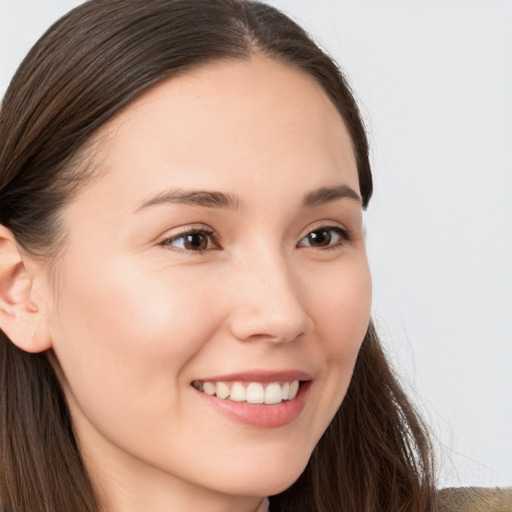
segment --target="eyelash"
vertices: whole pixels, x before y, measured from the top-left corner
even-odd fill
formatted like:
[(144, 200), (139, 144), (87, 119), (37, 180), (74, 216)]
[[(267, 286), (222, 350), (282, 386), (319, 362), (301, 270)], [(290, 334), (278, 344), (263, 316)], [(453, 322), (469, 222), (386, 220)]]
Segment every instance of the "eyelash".
[(203, 254), (207, 251), (212, 249), (208, 248), (199, 250), (193, 250), (174, 246), (171, 244), (179, 240), (184, 240), (188, 236), (199, 235), (203, 235), (208, 237), (208, 246), (212, 240), (217, 247), (214, 249), (218, 250), (220, 246), (217, 233), (215, 231), (202, 228), (200, 229), (192, 229), (166, 238), (159, 243), (159, 245), (170, 248), (175, 251), (181, 253), (188, 253), (192, 252), (198, 254)]
[[(332, 232), (339, 236), (339, 240), (335, 244), (324, 247), (315, 248), (318, 250), (339, 250), (344, 246), (344, 242), (350, 242), (350, 237), (348, 231), (340, 226), (324, 225), (325, 226), (320, 226), (308, 232), (308, 234), (301, 239), (301, 242), (307, 238), (314, 233), (323, 232)], [(305, 247), (315, 247), (310, 245)]]
[[(179, 253), (188, 253), (203, 254), (208, 251), (213, 249), (209, 247), (210, 242), (216, 246), (213, 250), (221, 250), (217, 232), (211, 230), (202, 228), (200, 229), (192, 229), (166, 238), (158, 244), (164, 247), (167, 247)], [(340, 226), (334, 226), (327, 225), (320, 226), (308, 232), (300, 241), (298, 245), (299, 247), (301, 242), (314, 233), (323, 232), (329, 232), (334, 233), (339, 236), (339, 240), (333, 245), (329, 245), (325, 247), (318, 247), (315, 249), (324, 251), (340, 249), (344, 244), (344, 242), (350, 242), (350, 237), (348, 231)], [(187, 236), (202, 235), (208, 237), (207, 248), (199, 250), (194, 250), (171, 245), (179, 240), (184, 240)], [(315, 247), (311, 245), (304, 245), (301, 247)]]

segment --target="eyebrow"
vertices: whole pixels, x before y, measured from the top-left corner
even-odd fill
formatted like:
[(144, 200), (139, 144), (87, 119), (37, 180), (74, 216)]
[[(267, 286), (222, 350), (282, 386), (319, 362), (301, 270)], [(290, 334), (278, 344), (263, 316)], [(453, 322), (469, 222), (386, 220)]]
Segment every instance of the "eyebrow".
[[(241, 204), (238, 198), (232, 194), (214, 191), (173, 189), (157, 195), (150, 199), (143, 202), (140, 206), (136, 208), (135, 213), (155, 205), (168, 204), (180, 204), (191, 205), (209, 208), (229, 209), (236, 210), (240, 209)], [(360, 195), (347, 185), (338, 185), (331, 187), (321, 187), (306, 194), (302, 202), (303, 207), (314, 207), (341, 199), (348, 198), (356, 201), (360, 203), (362, 202)]]
[(179, 189), (174, 189), (160, 194), (142, 203), (134, 212), (138, 212), (149, 207), (156, 205), (177, 203), (178, 204), (192, 205), (210, 208), (235, 209), (240, 209), (240, 202), (233, 194), (229, 194), (213, 191), (205, 191), (201, 190), (195, 191), (191, 191)]
[(362, 204), (362, 200), (359, 194), (350, 187), (343, 184), (331, 187), (322, 187), (309, 193), (304, 197), (303, 204), (304, 207), (310, 207), (322, 205), (339, 199), (348, 198), (356, 201)]

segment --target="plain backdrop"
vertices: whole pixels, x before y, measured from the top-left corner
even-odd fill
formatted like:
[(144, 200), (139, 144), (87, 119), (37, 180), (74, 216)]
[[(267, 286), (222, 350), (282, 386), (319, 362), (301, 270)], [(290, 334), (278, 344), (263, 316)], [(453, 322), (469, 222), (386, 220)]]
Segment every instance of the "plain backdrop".
[[(512, 0), (270, 0), (272, 4), (284, 10), (301, 23), (332, 54), (346, 72), (360, 102), (370, 135), (376, 191), (365, 220), (370, 261), (374, 282), (374, 317), (387, 349), (402, 380), (435, 432), (440, 469), (440, 485), (512, 485), (512, 46)], [(0, 97), (26, 52), (52, 21), (81, 2), (69, 0), (0, 0)]]

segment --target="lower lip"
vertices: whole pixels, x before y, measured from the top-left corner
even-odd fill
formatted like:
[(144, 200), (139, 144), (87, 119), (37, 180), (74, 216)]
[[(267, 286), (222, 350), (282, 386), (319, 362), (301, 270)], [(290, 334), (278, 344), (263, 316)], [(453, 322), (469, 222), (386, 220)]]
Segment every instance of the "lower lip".
[(227, 399), (220, 399), (195, 389), (201, 399), (224, 415), (237, 422), (255, 427), (268, 428), (275, 428), (284, 426), (289, 424), (296, 420), (302, 411), (306, 403), (311, 385), (311, 381), (301, 383), (297, 394), (294, 399), (276, 404), (253, 404), (245, 402), (238, 402)]

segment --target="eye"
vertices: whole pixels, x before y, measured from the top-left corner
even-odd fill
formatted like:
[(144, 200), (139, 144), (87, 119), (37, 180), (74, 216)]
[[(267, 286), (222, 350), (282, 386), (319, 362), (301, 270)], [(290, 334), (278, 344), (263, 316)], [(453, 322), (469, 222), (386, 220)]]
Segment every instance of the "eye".
[(342, 245), (343, 241), (350, 240), (346, 230), (338, 226), (322, 226), (310, 232), (300, 241), (298, 245), (304, 247), (310, 247), (320, 249), (333, 249)]
[(220, 249), (216, 235), (214, 231), (203, 229), (194, 229), (166, 238), (161, 241), (159, 245), (181, 252), (193, 252), (200, 253), (214, 249)]

